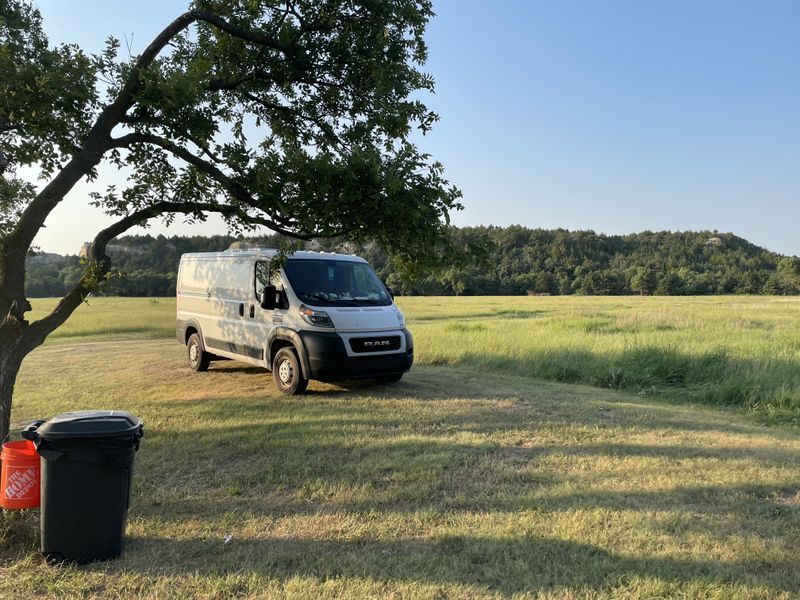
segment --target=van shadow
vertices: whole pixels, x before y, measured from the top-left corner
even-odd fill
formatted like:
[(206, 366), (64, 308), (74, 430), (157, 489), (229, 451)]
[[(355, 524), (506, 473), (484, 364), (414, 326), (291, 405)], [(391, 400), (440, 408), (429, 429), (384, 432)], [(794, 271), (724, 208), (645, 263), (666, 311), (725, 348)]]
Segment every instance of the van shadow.
[[(304, 392), (304, 396), (352, 394), (353, 393), (370, 394), (376, 391), (381, 392), (395, 390), (393, 384), (382, 383), (374, 379), (358, 379), (338, 380), (332, 383), (313, 382), (311, 386)], [(212, 363), (206, 376), (212, 376), (216, 374), (253, 375), (267, 376), (271, 380), (272, 374), (263, 367), (255, 366), (233, 360), (216, 360)]]

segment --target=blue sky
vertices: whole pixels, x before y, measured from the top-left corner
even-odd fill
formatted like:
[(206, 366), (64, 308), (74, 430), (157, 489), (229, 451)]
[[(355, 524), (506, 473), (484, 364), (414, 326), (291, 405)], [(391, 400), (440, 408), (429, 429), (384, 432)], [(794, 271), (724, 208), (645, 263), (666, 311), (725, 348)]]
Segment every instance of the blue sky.
[[(778, 252), (800, 255), (800, 96), (800, 1), (746, 1), (496, 1), (434, 0), (437, 16), (428, 29), (430, 59), (426, 69), (436, 78), (437, 90), (427, 103), (442, 116), (436, 128), (419, 143), (445, 165), (449, 178), (464, 191), (465, 210), (453, 216), (458, 225), (517, 223), (533, 227), (583, 229), (614, 233), (655, 230), (713, 229), (731, 231)], [(84, 0), (39, 0), (51, 40), (76, 42), (88, 50), (99, 50), (106, 35), (132, 38), (135, 53), (187, 5), (183, 2), (161, 0), (130, 3)], [(85, 205), (87, 186), (82, 184), (54, 215), (56, 219), (37, 240), (44, 250), (72, 253), (106, 221)], [(153, 231), (179, 234), (223, 232), (225, 228), (216, 221), (203, 226), (154, 227)], [(101, 179), (110, 183), (116, 174), (107, 172)]]

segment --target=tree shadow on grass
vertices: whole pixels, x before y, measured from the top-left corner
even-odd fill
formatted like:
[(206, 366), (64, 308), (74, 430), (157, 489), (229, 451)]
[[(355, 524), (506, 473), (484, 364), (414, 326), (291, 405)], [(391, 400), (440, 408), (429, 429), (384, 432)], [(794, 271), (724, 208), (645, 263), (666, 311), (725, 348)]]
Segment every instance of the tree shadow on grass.
[(382, 582), (416, 582), (432, 584), (456, 584), (508, 595), (527, 592), (544, 592), (564, 587), (603, 590), (641, 577), (674, 584), (700, 583), (715, 587), (722, 585), (753, 585), (774, 593), (793, 591), (793, 585), (786, 577), (797, 565), (754, 558), (748, 561), (684, 560), (669, 558), (633, 558), (613, 553), (594, 545), (527, 535), (508, 537), (443, 536), (435, 539), (344, 540), (290, 539), (265, 536), (254, 539), (238, 539), (235, 533), (227, 544), (219, 537), (208, 539), (195, 538), (176, 540), (143, 537), (130, 539), (125, 557), (117, 563), (88, 569), (135, 571), (161, 576), (201, 573), (205, 576), (254, 575), (269, 579), (309, 577), (325, 580), (347, 578), (365, 579)]
[[(798, 511), (770, 500), (780, 489), (764, 485), (713, 485), (687, 479), (677, 489), (620, 491), (592, 484), (577, 490), (566, 474), (543, 467), (549, 459), (589, 461), (597, 456), (615, 464), (620, 477), (625, 460), (633, 457), (665, 460), (679, 470), (682, 462), (751, 460), (766, 469), (778, 469), (797, 458), (793, 449), (776, 444), (750, 447), (703, 438), (694, 443), (678, 440), (641, 444), (602, 439), (596, 433), (606, 427), (625, 432), (659, 429), (697, 433), (753, 434), (753, 427), (726, 423), (726, 417), (661, 406), (582, 388), (553, 397), (552, 389), (527, 389), (517, 381), (431, 367), (416, 370), (404, 385), (328, 391), (297, 399), (238, 397), (206, 398), (183, 404), (197, 424), (176, 430), (149, 428), (137, 460), (132, 518), (171, 526), (202, 522), (211, 533), (205, 538), (133, 537), (125, 558), (109, 568), (154, 575), (195, 573), (251, 575), (287, 579), (296, 576), (462, 584), (505, 594), (527, 591), (548, 591), (563, 587), (605, 589), (637, 577), (657, 579), (672, 584), (755, 585), (777, 594), (799, 586), (797, 564), (762, 558), (724, 561), (663, 558), (656, 547), (638, 559), (599, 546), (516, 531), (505, 536), (438, 535), (385, 539), (367, 524), (384, 514), (405, 524), (426, 513), (440, 524), (459, 515), (501, 514), (510, 528), (516, 514), (538, 515), (545, 520), (573, 511), (602, 510), (637, 515), (648, 524), (639, 526), (643, 535), (702, 535), (719, 541), (729, 535), (782, 541), (800, 526)], [(325, 517), (358, 519), (365, 527), (341, 534), (306, 532), (289, 539), (269, 534), (269, 524), (285, 517)], [(239, 539), (236, 523), (264, 523), (265, 533)], [(596, 483), (604, 475), (588, 473), (585, 483)], [(525, 446), (504, 442), (506, 438), (523, 440)], [(546, 440), (572, 439), (567, 446)], [(221, 542), (226, 533), (234, 534), (229, 544)], [(587, 433), (585, 438), (569, 438), (577, 431)], [(630, 471), (630, 482), (637, 481), (638, 472)]]
[[(447, 394), (439, 386), (419, 392), (439, 369), (429, 368), (409, 389), (377, 387), (388, 395), (376, 398), (376, 390), (324, 392), (305, 398), (207, 398), (191, 402), (192, 419), (213, 425), (175, 433), (149, 429), (140, 458), (170, 456), (181, 472), (172, 474), (170, 463), (149, 462), (142, 477), (147, 485), (154, 485), (157, 478), (210, 481), (211, 487), (239, 494), (252, 488), (258, 491), (333, 486), (365, 486), (375, 494), (367, 501), (337, 506), (336, 510), (368, 510), (372, 508), (414, 510), (430, 506), (446, 509), (518, 510), (537, 506), (530, 499), (540, 488), (558, 484), (563, 478), (539, 468), (546, 459), (590, 461), (595, 457), (621, 464), (628, 458), (650, 458), (669, 463), (671, 469), (680, 469), (681, 463), (747, 461), (765, 469), (779, 469), (797, 459), (795, 447), (782, 445), (779, 434), (773, 443), (754, 445), (738, 434), (753, 434), (754, 427), (727, 422), (726, 415), (683, 410), (645, 403), (598, 400), (592, 391), (581, 387), (572, 398), (561, 395), (555, 401), (546, 394), (520, 399), (514, 388), (497, 390), (491, 381), (462, 373), (446, 382)], [(646, 444), (604, 439), (596, 433), (604, 427), (630, 435), (638, 430), (737, 433), (726, 443), (689, 442), (681, 438)], [(587, 428), (584, 438), (565, 445), (558, 440), (574, 438), (576, 426)], [(622, 498), (597, 499), (600, 506), (619, 504)], [(692, 500), (692, 493), (675, 500), (674, 508)], [(754, 488), (750, 491), (762, 498), (774, 491)], [(309, 510), (282, 503), (279, 511)], [(487, 402), (487, 387), (499, 393)], [(438, 408), (436, 402), (456, 403)], [(632, 482), (640, 473), (630, 471)], [(456, 441), (468, 435), (469, 442)], [(707, 503), (712, 511), (716, 501)]]
[[(496, 407), (481, 403), (469, 414), (404, 415), (378, 408), (370, 414), (361, 407), (328, 405), (322, 415), (315, 406), (300, 407), (278, 419), (267, 414), (266, 422), (202, 428), (181, 433), (149, 432), (142, 447), (136, 478), (137, 497), (148, 498), (134, 506), (137, 517), (175, 523), (200, 518), (216, 523), (234, 511), (239, 519), (281, 518), (294, 515), (395, 513), (403, 516), (421, 512), (514, 513), (525, 511), (552, 513), (599, 509), (647, 514), (673, 513), (683, 526), (715, 536), (745, 534), (759, 537), (771, 535), (764, 528), (767, 522), (775, 535), (800, 527), (800, 513), (793, 507), (782, 506), (773, 499), (784, 491), (800, 489), (800, 481), (776, 485), (720, 485), (697, 480), (696, 462), (723, 461), (735, 468), (735, 461), (745, 460), (763, 470), (780, 469), (797, 456), (792, 450), (778, 447), (749, 448), (730, 445), (601, 443), (592, 439), (568, 445), (543, 442), (527, 446), (509, 445), (481, 438), (463, 442), (456, 441), (473, 423), (488, 420), (511, 431), (518, 426), (507, 412), (499, 419)], [(640, 467), (625, 467), (631, 457), (655, 458), (673, 472), (688, 464), (687, 475), (674, 489), (635, 489)], [(572, 482), (551, 465), (567, 461), (585, 461), (589, 469)], [(610, 475), (630, 480), (623, 490), (609, 489), (602, 480)], [(604, 470), (595, 475), (590, 471), (594, 458), (604, 461)], [(697, 514), (713, 517), (707, 521), (694, 519)], [(654, 521), (650, 529), (670, 527)], [(164, 456), (172, 456), (172, 463), (162, 462)]]

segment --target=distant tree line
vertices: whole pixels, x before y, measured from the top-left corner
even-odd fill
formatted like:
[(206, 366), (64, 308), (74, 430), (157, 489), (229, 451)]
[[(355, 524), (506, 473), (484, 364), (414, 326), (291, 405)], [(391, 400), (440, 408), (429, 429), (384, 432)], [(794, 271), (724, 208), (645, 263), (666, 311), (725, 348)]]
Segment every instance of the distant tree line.
[[(400, 293), (412, 295), (505, 295), (548, 294), (621, 295), (800, 294), (800, 258), (783, 256), (760, 247), (732, 234), (712, 232), (646, 232), (621, 236), (598, 234), (592, 231), (547, 230), (512, 226), (452, 228), (450, 233), (457, 245), (482, 245), (486, 250), (485, 261), (464, 266), (446, 266), (412, 283), (401, 279), (386, 254), (374, 243), (354, 249), (337, 240), (315, 240), (309, 247), (316, 250), (356, 252), (370, 261), (380, 276)], [(107, 295), (134, 296), (174, 296), (177, 267), (182, 253), (224, 250), (234, 243), (275, 247), (287, 241), (277, 235), (259, 238), (224, 236), (124, 236), (108, 247), (118, 273), (104, 290)], [(75, 284), (81, 273), (81, 257), (38, 254), (29, 257), (26, 290), (30, 297), (59, 296)]]
[(484, 236), (490, 240), (489, 267), (475, 265), (462, 268), (444, 269), (409, 287), (409, 291), (426, 294), (489, 295), (552, 294), (617, 295), (800, 294), (800, 259), (771, 252), (734, 235), (714, 232), (645, 232), (627, 235), (604, 235), (589, 231), (548, 230), (511, 226), (507, 227), (469, 227), (452, 230), (452, 234), (461, 244)]

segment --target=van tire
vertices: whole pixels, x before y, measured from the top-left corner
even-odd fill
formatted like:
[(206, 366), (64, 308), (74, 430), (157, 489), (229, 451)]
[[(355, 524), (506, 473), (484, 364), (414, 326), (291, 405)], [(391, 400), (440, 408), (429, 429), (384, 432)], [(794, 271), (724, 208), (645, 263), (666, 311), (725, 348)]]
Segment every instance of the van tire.
[(187, 342), (187, 359), (189, 367), (195, 371), (199, 372), (208, 370), (211, 360), (211, 355), (204, 350), (201, 339), (198, 333), (194, 333), (189, 338)]
[(273, 360), (272, 369), (273, 378), (279, 391), (287, 395), (297, 395), (305, 392), (308, 384), (308, 379), (304, 378), (297, 355), (294, 349), (290, 347), (282, 347), (276, 354)]

